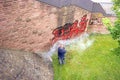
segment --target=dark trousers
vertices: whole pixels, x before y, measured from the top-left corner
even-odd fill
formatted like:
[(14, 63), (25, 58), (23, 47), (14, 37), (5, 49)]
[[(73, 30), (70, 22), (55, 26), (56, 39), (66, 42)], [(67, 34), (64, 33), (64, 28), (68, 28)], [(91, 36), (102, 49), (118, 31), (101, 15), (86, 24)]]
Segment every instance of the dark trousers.
[(64, 59), (65, 60), (63, 56), (63, 58), (59, 57), (58, 56), (59, 64), (64, 64), (65, 63)]

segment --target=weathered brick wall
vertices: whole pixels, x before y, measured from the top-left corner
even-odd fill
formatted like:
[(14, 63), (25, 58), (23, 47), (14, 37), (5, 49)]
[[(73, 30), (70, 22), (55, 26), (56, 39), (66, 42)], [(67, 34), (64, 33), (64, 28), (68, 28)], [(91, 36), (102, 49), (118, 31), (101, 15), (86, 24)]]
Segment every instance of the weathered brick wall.
[[(91, 12), (88, 11), (84, 9), (77, 7), (75, 7), (74, 20), (79, 20), (80, 21), (82, 16), (85, 15), (87, 15), (87, 19), (88, 19), (87, 23), (87, 27), (88, 27), (88, 24), (91, 17)], [(86, 28), (86, 32), (87, 30), (88, 28)]]
[(64, 24), (70, 22), (74, 22), (77, 18), (80, 22), (81, 17), (86, 14), (88, 15), (88, 20), (90, 17), (90, 12), (87, 11), (76, 6), (68, 6), (60, 8), (55, 7), (39, 1), (35, 0), (0, 0), (0, 48), (5, 48), (22, 50), (27, 51), (43, 51), (48, 49), (50, 44), (50, 41), (53, 37), (52, 32), (56, 27), (64, 25)]
[[(70, 6), (64, 7), (60, 9), (59, 8), (59, 12), (58, 15), (59, 13), (58, 20), (58, 25), (61, 26), (59, 25), (64, 25), (66, 23), (70, 22), (71, 23), (75, 21), (75, 20), (79, 20), (80, 21), (82, 16), (86, 14), (87, 14), (87, 19), (89, 20), (91, 15), (92, 14), (88, 11), (79, 7), (72, 5)], [(88, 22), (89, 22), (89, 21), (88, 20)]]
[(103, 24), (99, 24), (95, 25), (89, 25), (87, 32), (90, 34), (93, 33), (105, 34), (109, 34), (110, 33), (107, 29)]
[[(98, 13), (94, 13), (93, 15), (92, 13), (92, 18), (95, 18), (93, 19), (97, 18), (99, 23), (91, 25), (88, 26), (88, 33), (91, 33), (89, 34), (94, 33), (107, 34), (109, 34), (110, 33), (107, 28), (107, 27), (103, 25), (102, 20), (102, 18), (106, 17), (102, 15), (103, 14)], [(116, 17), (112, 16), (110, 17), (107, 17), (108, 18), (109, 18), (112, 24), (114, 25), (114, 23), (116, 19)]]
[(58, 14), (59, 14), (58, 19), (58, 24), (59, 26), (64, 25), (64, 24), (70, 22), (71, 24), (74, 20), (74, 14), (75, 10), (73, 6), (66, 6), (68, 7), (64, 7), (60, 8)]
[(50, 39), (54, 36), (51, 34), (53, 29), (57, 26), (57, 16), (58, 18), (57, 12), (57, 8), (46, 4), (38, 1), (36, 0), (0, 0), (0, 47), (3, 48), (9, 48), (16, 49), (28, 51), (45, 50), (46, 48), (46, 47), (50, 41)]
[(90, 12), (84, 9), (77, 7), (75, 7), (74, 20), (77, 20), (75, 19), (80, 20), (82, 16), (87, 14), (87, 17), (89, 20), (90, 16), (91, 13)]

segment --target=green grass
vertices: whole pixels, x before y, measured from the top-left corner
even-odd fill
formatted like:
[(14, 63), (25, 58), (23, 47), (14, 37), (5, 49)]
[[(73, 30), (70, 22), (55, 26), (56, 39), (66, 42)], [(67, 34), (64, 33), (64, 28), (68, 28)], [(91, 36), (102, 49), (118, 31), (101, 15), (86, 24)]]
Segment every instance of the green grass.
[(120, 80), (120, 57), (115, 55), (112, 51), (112, 50), (118, 46), (117, 41), (113, 40), (111, 36), (109, 35), (94, 35), (89, 38), (93, 38), (95, 39), (93, 45), (85, 50), (86, 51), (73, 50), (75, 49), (71, 50), (67, 49), (66, 60), (66, 64), (62, 65), (59, 65), (58, 62), (57, 55), (54, 55), (53, 58), (54, 77), (54, 80)]

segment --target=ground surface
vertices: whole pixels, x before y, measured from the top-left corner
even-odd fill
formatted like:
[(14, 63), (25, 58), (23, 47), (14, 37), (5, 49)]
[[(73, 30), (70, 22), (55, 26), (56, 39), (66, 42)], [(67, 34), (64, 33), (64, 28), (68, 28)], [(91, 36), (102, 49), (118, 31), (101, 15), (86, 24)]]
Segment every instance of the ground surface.
[(53, 58), (54, 75), (54, 80), (120, 80), (120, 56), (116, 56), (118, 55), (114, 54), (113, 49), (118, 46), (117, 41), (113, 40), (111, 36), (109, 35), (96, 35), (98, 36), (93, 36), (90, 38), (94, 38), (94, 43), (88, 48), (84, 51), (74, 49), (76, 48), (71, 49), (73, 48), (67, 50), (66, 60), (66, 64), (61, 66), (61, 65), (58, 64), (57, 55), (54, 55)]
[(53, 80), (53, 72), (51, 63), (48, 61), (46, 61), (42, 58), (43, 57), (35, 53), (31, 53), (19, 51), (15, 51), (11, 50), (0, 49), (0, 80)]

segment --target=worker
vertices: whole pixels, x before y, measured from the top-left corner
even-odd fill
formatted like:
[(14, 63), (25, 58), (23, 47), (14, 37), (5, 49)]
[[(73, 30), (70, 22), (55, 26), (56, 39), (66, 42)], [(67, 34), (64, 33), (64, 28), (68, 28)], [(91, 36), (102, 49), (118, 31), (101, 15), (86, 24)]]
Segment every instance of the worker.
[(60, 65), (65, 63), (65, 56), (66, 52), (65, 48), (63, 44), (60, 44), (59, 48), (58, 46), (58, 57), (59, 63)]

